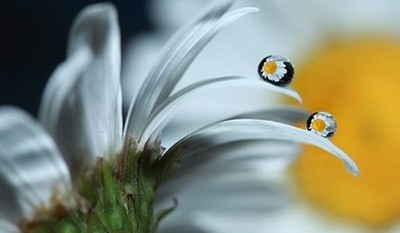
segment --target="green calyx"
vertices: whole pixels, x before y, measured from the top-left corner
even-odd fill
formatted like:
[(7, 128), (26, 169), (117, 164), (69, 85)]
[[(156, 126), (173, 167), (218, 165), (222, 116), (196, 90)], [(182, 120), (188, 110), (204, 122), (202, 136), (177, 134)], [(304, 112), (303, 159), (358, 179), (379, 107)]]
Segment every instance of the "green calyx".
[(154, 213), (153, 208), (156, 187), (159, 181), (154, 170), (156, 167), (154, 158), (158, 158), (160, 154), (159, 150), (146, 149), (142, 151), (138, 151), (135, 144), (128, 142), (120, 154), (113, 156), (109, 160), (103, 159), (98, 160), (92, 172), (77, 181), (75, 190), (68, 195), (68, 199), (72, 199), (75, 205), (67, 207), (64, 199), (56, 198), (52, 201), (52, 209), (44, 211), (39, 211), (33, 220), (21, 223), (20, 225), (22, 232), (31, 233), (155, 233), (160, 220), (173, 210), (176, 205), (169, 209), (163, 210), (158, 213)]

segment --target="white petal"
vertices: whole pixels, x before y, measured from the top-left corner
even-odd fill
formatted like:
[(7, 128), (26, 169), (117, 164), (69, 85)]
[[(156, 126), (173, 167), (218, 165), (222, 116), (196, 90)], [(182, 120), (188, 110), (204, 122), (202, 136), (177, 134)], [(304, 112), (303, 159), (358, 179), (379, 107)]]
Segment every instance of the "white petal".
[(20, 110), (9, 107), (0, 107), (0, 186), (2, 191), (0, 193), (0, 218), (4, 218), (12, 221), (24, 217), (29, 219), (32, 210), (40, 205), (44, 205), (48, 202), (56, 188), (61, 192), (70, 186), (70, 176), (66, 165), (60, 153), (51, 139), (41, 127), (30, 117)]
[[(159, 57), (144, 82), (135, 100), (131, 102), (127, 117), (127, 121), (124, 132), (128, 132), (136, 136), (144, 125), (146, 119), (151, 113), (156, 104), (159, 94), (169, 77), (166, 76), (166, 71), (171, 72), (183, 63), (176, 59), (184, 60), (181, 58), (186, 55), (188, 50), (199, 42), (207, 33), (216, 22), (228, 9), (232, 5), (232, 1), (224, 1), (209, 9), (199, 17), (189, 23), (175, 34), (168, 42), (161, 52)], [(197, 53), (207, 44), (207, 40), (206, 43), (201, 44), (202, 45)], [(190, 62), (183, 67), (186, 69)], [(176, 56), (180, 53), (180, 57)]]
[[(172, 73), (169, 78), (165, 78), (168, 80), (163, 87), (161, 92), (157, 100), (156, 107), (160, 104), (169, 96), (176, 85), (181, 78), (183, 74), (196, 56), (202, 49), (219, 31), (228, 26), (240, 18), (250, 13), (259, 12), (258, 8), (252, 7), (248, 7), (235, 10), (227, 13), (218, 21), (213, 25), (211, 29), (207, 29), (208, 36), (207, 34), (192, 46), (185, 56), (188, 56), (182, 58), (181, 62), (186, 65), (182, 67), (166, 67), (171, 71), (165, 73)], [(180, 56), (179, 52), (176, 56)], [(204, 42), (204, 45), (200, 44)], [(179, 62), (179, 60), (176, 61)]]
[(237, 19), (247, 14), (256, 10), (255, 8), (245, 8), (231, 12), (222, 17), (231, 4), (231, 2), (225, 2), (218, 5), (205, 15), (187, 25), (171, 39), (165, 48), (164, 52), (146, 79), (142, 88), (139, 93), (135, 102), (132, 102), (128, 113), (125, 131), (135, 135), (143, 129), (145, 121), (157, 105), (161, 104), (170, 94), (188, 67), (197, 55), (212, 38), (222, 29), (230, 24)]
[(274, 73), (282, 77), (283, 76), (287, 73), (287, 70), (284, 68), (278, 68), (276, 72)]
[(254, 140), (259, 139), (280, 140), (305, 143), (320, 147), (343, 161), (347, 170), (354, 175), (358, 175), (359, 173), (357, 166), (351, 158), (344, 152), (338, 148), (329, 140), (306, 130), (305, 130), (288, 125), (272, 121), (247, 119), (239, 119), (237, 120), (231, 120), (222, 122), (205, 127), (185, 137), (168, 150), (166, 151), (164, 156), (171, 155), (178, 156), (192, 150), (198, 150), (204, 141), (214, 141), (220, 143), (224, 143), (241, 140)]
[(121, 142), (122, 128), (121, 92), (120, 83), (120, 41), (119, 28), (117, 24), (117, 15), (114, 7), (108, 4), (97, 4), (85, 8), (76, 19), (71, 30), (67, 60), (61, 64), (53, 74), (45, 90), (42, 100), (39, 117), (45, 127), (55, 139), (66, 159), (70, 167), (75, 165), (85, 167), (97, 156), (102, 155), (118, 148)]
[[(155, 36), (151, 33), (138, 36), (126, 50), (128, 54), (124, 54), (127, 59), (123, 59), (123, 78), (128, 87), (124, 85), (123, 88), (127, 90), (123, 94), (130, 98), (128, 104), (135, 102), (137, 93), (140, 89), (139, 86), (142, 86), (145, 77), (149, 72), (153, 66), (153, 72), (162, 66), (156, 66), (153, 64), (162, 64), (170, 58), (166, 57), (172, 54), (169, 52), (177, 49), (178, 45), (182, 44), (183, 39), (189, 39), (187, 38), (199, 29), (198, 24), (203, 24), (208, 20), (216, 20), (217, 17), (221, 17), (232, 4), (231, 0), (227, 1), (223, 0), (224, 1), (218, 1), (216, 6), (211, 7), (200, 16), (194, 20), (192, 20), (194, 13), (191, 14), (190, 21), (186, 20), (187, 26), (183, 27), (170, 38), (173, 31), (167, 33), (168, 35), (157, 35)], [(154, 56), (161, 51), (158, 57)], [(179, 3), (180, 7), (182, 7), (182, 3)], [(155, 16), (160, 19), (159, 15)], [(200, 7), (196, 12), (199, 12)], [(183, 25), (179, 25), (180, 28)]]
[(1, 219), (0, 220), (0, 232), (3, 233), (20, 233), (20, 232), (15, 225), (5, 220)]
[(173, 115), (175, 109), (185, 101), (189, 100), (191, 97), (203, 92), (209, 91), (214, 89), (218, 89), (237, 86), (245, 88), (260, 88), (269, 91), (284, 94), (295, 98), (300, 101), (300, 97), (297, 92), (287, 88), (278, 87), (274, 85), (261, 81), (257, 79), (255, 80), (250, 77), (232, 76), (234, 77), (223, 77), (205, 80), (201, 82), (198, 82), (187, 87), (166, 99), (154, 112), (149, 118), (146, 124), (147, 126), (140, 138), (139, 143), (139, 147), (143, 146), (149, 138), (157, 138), (163, 129), (167, 124)]
[(286, 67), (283, 61), (275, 61), (276, 64), (278, 68), (285, 68)]

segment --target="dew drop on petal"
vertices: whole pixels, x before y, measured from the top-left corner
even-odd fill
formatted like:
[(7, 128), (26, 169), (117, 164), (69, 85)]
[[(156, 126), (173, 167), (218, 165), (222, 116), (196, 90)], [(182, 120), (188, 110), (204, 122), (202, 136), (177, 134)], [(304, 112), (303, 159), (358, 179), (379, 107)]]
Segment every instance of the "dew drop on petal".
[(319, 135), (323, 137), (328, 138), (333, 136), (337, 128), (336, 120), (335, 119), (330, 113), (324, 112), (316, 112), (312, 114), (308, 117), (307, 124), (307, 130), (308, 130)]
[(258, 74), (263, 80), (275, 85), (280, 86), (286, 86), (290, 84), (293, 78), (294, 74), (294, 70), (293, 66), (289, 60), (282, 56), (278, 55), (270, 55), (261, 60), (258, 67)]

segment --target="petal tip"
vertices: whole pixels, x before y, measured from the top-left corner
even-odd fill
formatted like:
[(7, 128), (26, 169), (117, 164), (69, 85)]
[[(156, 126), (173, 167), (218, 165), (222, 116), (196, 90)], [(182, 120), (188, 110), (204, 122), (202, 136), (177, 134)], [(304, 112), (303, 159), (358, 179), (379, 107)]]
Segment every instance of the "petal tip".
[(353, 176), (358, 177), (360, 176), (360, 174), (359, 170), (357, 166), (354, 162), (344, 161), (344, 164), (346, 168)]
[(250, 13), (255, 13), (260, 12), (260, 9), (256, 7), (246, 7), (247, 11)]
[(74, 22), (70, 31), (69, 37), (68, 50), (68, 54), (70, 54), (77, 49), (83, 44), (88, 45), (95, 52), (101, 50), (109, 37), (115, 37), (119, 33), (118, 20), (118, 16), (116, 8), (112, 4), (108, 3), (100, 3), (85, 7), (79, 14), (76, 18)]
[(302, 98), (301, 98), (300, 94), (296, 91), (292, 89), (288, 88), (292, 93), (292, 95), (290, 95), (300, 103), (298, 104), (303, 104)]
[(295, 97), (295, 99), (300, 103), (298, 104), (303, 104), (303, 101), (300, 95), (297, 94)]
[(111, 17), (117, 15), (117, 11), (114, 5), (110, 3), (98, 3), (96, 4), (90, 5), (86, 7), (82, 10), (81, 15), (83, 15), (87, 17), (89, 16), (101, 14), (102, 15)]

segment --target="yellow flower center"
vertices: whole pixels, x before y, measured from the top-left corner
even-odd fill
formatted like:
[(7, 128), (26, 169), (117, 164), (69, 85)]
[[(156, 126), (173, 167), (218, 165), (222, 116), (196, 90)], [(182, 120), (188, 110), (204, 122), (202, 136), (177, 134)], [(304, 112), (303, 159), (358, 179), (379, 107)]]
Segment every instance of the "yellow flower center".
[(275, 73), (276, 69), (277, 71), (277, 66), (275, 62), (273, 61), (269, 61), (265, 63), (263, 67), (264, 71), (268, 74), (272, 74)]
[[(400, 132), (400, 73), (399, 69), (400, 59), (400, 41), (388, 39), (354, 39), (334, 42), (312, 55), (307, 64), (298, 64), (297, 77), (294, 85), (303, 98), (305, 107), (313, 111), (327, 110), (334, 115), (340, 126), (336, 135), (332, 138), (333, 142), (349, 154), (357, 163), (361, 172), (360, 177), (353, 177), (346, 172), (341, 163), (321, 150), (307, 147), (304, 155), (300, 157), (293, 167), (292, 173), (302, 197), (318, 209), (327, 213), (334, 217), (375, 227), (387, 226), (400, 218), (400, 144), (397, 139)], [(312, 127), (318, 131), (324, 126), (319, 122), (314, 122)]]
[(316, 119), (314, 120), (313, 120), (311, 124), (311, 128), (316, 131), (319, 132), (323, 131), (326, 127), (326, 126), (325, 122), (321, 119)]

